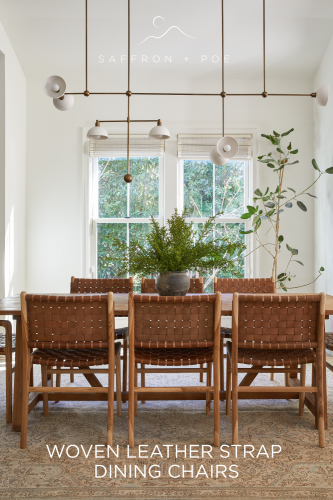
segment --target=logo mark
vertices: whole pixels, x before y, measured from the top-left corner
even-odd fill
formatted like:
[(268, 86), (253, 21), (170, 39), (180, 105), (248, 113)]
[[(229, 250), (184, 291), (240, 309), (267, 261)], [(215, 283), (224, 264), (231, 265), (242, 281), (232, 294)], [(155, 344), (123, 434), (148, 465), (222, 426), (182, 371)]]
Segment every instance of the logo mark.
[[(154, 39), (160, 39), (164, 37), (168, 33), (172, 30), (178, 30), (180, 33), (189, 38), (196, 38), (192, 36), (187, 34), (178, 27), (178, 26), (175, 25), (170, 27), (160, 36), (151, 35), (147, 37), (141, 42), (136, 45), (141, 45), (149, 39), (153, 38)], [(161, 16), (156, 16), (153, 20), (153, 25), (154, 27), (159, 29), (163, 27), (165, 23), (165, 19)]]

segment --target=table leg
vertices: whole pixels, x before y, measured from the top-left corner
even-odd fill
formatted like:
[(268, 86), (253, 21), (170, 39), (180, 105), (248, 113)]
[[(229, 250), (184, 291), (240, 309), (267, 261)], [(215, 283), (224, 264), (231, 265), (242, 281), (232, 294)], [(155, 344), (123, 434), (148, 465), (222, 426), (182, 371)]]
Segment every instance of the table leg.
[(14, 391), (13, 418), (12, 430), (17, 432), (21, 431), (22, 402), (23, 373), (22, 341), (22, 330), (21, 317), (19, 316), (12, 317), (16, 320), (16, 341), (15, 364)]

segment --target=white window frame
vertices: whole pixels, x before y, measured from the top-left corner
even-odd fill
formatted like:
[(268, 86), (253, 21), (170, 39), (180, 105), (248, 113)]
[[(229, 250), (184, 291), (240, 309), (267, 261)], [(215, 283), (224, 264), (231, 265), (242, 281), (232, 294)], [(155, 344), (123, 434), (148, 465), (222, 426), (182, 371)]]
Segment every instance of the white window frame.
[[(242, 161), (245, 163), (244, 168), (244, 212), (246, 212), (246, 206), (252, 204), (253, 178), (253, 161), (252, 160), (235, 160), (238, 161)], [(253, 238), (252, 233), (248, 235), (245, 235), (246, 255), (251, 254), (245, 259), (245, 278), (253, 277), (253, 260), (251, 252), (253, 248)], [(179, 210), (184, 210), (184, 161), (188, 161), (180, 158), (178, 161), (178, 204)], [(217, 219), (217, 222), (230, 223), (240, 223), (245, 224), (245, 229), (246, 231), (251, 229), (251, 222), (240, 218), (241, 217), (228, 217), (222, 216)], [(196, 223), (205, 223), (208, 219), (208, 217), (188, 217), (185, 221)], [(213, 163), (213, 214), (215, 215), (215, 166)], [(189, 161), (203, 161), (203, 158), (192, 158)], [(215, 275), (215, 270), (212, 274), (213, 278)], [(211, 161), (208, 158), (207, 161)]]
[[(134, 218), (130, 217), (114, 218), (98, 218), (98, 164), (99, 158), (89, 158), (89, 196), (90, 200), (89, 204), (90, 220), (90, 258), (89, 277), (93, 278), (97, 278), (98, 255), (97, 248), (97, 225), (101, 223), (127, 223), (127, 238), (129, 238), (129, 223), (151, 223), (151, 218)], [(159, 156), (153, 156), (159, 158), (159, 215), (155, 219), (159, 224), (164, 224), (164, 199), (164, 155)], [(124, 155), (115, 155), (109, 158), (124, 158)], [(139, 157), (152, 157), (152, 155), (144, 154), (144, 153)], [(128, 200), (127, 214), (129, 214), (129, 197)], [(131, 185), (127, 184), (128, 193)], [(140, 156), (133, 156), (133, 158), (137, 158)]]

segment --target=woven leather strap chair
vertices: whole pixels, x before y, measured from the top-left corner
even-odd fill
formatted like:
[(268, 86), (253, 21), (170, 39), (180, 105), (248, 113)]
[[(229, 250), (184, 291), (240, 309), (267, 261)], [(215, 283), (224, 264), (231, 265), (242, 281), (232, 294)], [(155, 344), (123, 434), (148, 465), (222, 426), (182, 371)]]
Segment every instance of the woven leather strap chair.
[(15, 352), (15, 336), (12, 335), (12, 326), (10, 321), (6, 320), (0, 320), (0, 326), (5, 329), (5, 334), (0, 334), (0, 354), (3, 354), (5, 356), (6, 370), (6, 423), (12, 423), (12, 375), (15, 369), (12, 364), (12, 353)]
[[(158, 293), (155, 286), (155, 279), (141, 278), (141, 294), (148, 293), (152, 294), (154, 293)], [(190, 278), (190, 287), (188, 293), (204, 293), (203, 276), (198, 278)], [(145, 386), (145, 375), (143, 371), (141, 374), (141, 386)], [(199, 374), (200, 382), (203, 382), (203, 370)], [(200, 368), (204, 368), (202, 364)], [(144, 399), (140, 402), (144, 403)]]
[[(315, 396), (315, 403), (317, 407), (317, 419), (319, 434), (319, 447), (325, 447), (324, 400), (323, 384), (324, 368), (324, 334), (325, 312), (325, 294), (301, 295), (276, 294), (250, 295), (239, 295), (234, 292), (232, 311), (232, 343), (227, 341), (227, 380), (226, 413), (230, 414), (231, 386), (232, 379), (232, 444), (238, 444), (238, 393), (243, 392), (260, 394), (271, 392), (299, 392), (299, 414), (304, 415), (304, 406), (305, 392), (313, 392)], [(252, 365), (251, 373), (290, 373), (295, 372), (300, 373), (300, 386), (289, 387), (253, 386), (238, 386), (238, 373), (249, 373), (249, 368), (238, 368), (239, 363)], [(305, 387), (306, 367), (307, 362), (314, 365), (314, 381), (311, 387)]]
[[(206, 393), (206, 413), (209, 414), (211, 392), (214, 391), (214, 446), (220, 446), (219, 399), (219, 353), (221, 310), (221, 294), (209, 295), (192, 295), (172, 297), (145, 295), (135, 295), (131, 292), (129, 296), (129, 446), (134, 447), (134, 416), (137, 410), (137, 394), (151, 392), (181, 392), (185, 390)], [(144, 365), (152, 365), (159, 368), (143, 369), (147, 373), (200, 373), (201, 368), (190, 368), (194, 365), (207, 363), (208, 367), (207, 378), (207, 386), (175, 387), (137, 387), (137, 372), (142, 371), (137, 369), (137, 363)], [(211, 386), (210, 375), (212, 362), (214, 366), (214, 382)]]
[[(133, 277), (126, 278), (94, 279), (83, 279), (72, 276), (71, 278), (70, 293), (86, 293), (90, 294), (95, 293), (106, 293), (110, 292), (117, 293), (128, 293), (133, 291)], [(127, 362), (128, 358), (127, 354), (128, 348), (128, 328), (126, 327), (115, 329), (115, 340), (123, 340), (123, 353), (121, 357), (123, 364), (123, 392), (126, 392), (127, 388)], [(60, 379), (58, 379), (56, 383), (60, 385)], [(75, 381), (72, 377), (70, 381)]]
[[(213, 285), (214, 287), (214, 292), (219, 291), (222, 293), (232, 293), (236, 292), (241, 293), (276, 293), (276, 285), (272, 278), (248, 279), (220, 278), (214, 277)], [(223, 392), (224, 388), (224, 360), (227, 356), (224, 352), (224, 339), (229, 338), (231, 339), (232, 329), (221, 325), (221, 342), (220, 347), (221, 351), (220, 360), (220, 387)], [(274, 380), (274, 374), (271, 374), (271, 380)]]
[[(114, 309), (113, 294), (103, 295), (72, 295), (66, 296), (28, 295), (22, 291), (21, 298), (23, 366), (21, 448), (26, 448), (28, 415), (29, 392), (43, 393), (43, 415), (48, 416), (48, 393), (108, 393), (108, 409), (107, 444), (112, 445), (113, 422), (114, 386), (114, 372), (116, 364), (117, 406), (118, 414), (121, 414), (120, 359), (120, 343), (114, 343)], [(108, 373), (108, 387), (52, 387), (52, 373), (74, 373)], [(30, 367), (34, 364), (42, 365), (42, 387), (34, 387), (29, 384)], [(108, 364), (108, 369), (97, 369), (95, 366)], [(51, 386), (48, 385), (47, 375), (51, 373)], [(31, 353), (30, 348), (36, 349)]]

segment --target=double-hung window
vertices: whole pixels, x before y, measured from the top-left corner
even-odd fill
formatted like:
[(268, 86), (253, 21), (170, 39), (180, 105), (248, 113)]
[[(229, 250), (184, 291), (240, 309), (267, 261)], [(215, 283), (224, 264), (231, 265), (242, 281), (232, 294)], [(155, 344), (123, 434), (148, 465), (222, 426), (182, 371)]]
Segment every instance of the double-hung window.
[(112, 238), (116, 237), (128, 245), (132, 238), (144, 244), (151, 220), (152, 214), (158, 222), (163, 223), (163, 161), (164, 141), (159, 141), (152, 139), (131, 137), (130, 144), (131, 148), (130, 165), (130, 171), (134, 179), (129, 185), (124, 182), (123, 177), (127, 170), (127, 159), (122, 148), (126, 148), (126, 140), (112, 137), (104, 141), (91, 141), (90, 148), (92, 180), (92, 188), (91, 192), (93, 220), (92, 227), (92, 253), (91, 260), (96, 263), (92, 268), (92, 276), (98, 278), (110, 278), (119, 276), (117, 266), (114, 262), (114, 257), (117, 250), (112, 242)]
[[(188, 215), (187, 220), (194, 223), (194, 227), (198, 229), (212, 216), (218, 215), (218, 221), (215, 226), (214, 237), (227, 236), (232, 241), (243, 241), (249, 249), (249, 238), (239, 232), (241, 230), (246, 231), (245, 221), (240, 219), (248, 202), (250, 173), (251, 167), (251, 136), (235, 136), (239, 144), (239, 153), (223, 166), (214, 165), (209, 159), (209, 151), (216, 143), (219, 137), (209, 136), (178, 135), (178, 156), (180, 160), (179, 181), (182, 186), (180, 204), (182, 209), (186, 209)], [(234, 277), (229, 273), (216, 272), (212, 273), (203, 273), (205, 291), (210, 293), (213, 289), (213, 275), (220, 277)], [(250, 264), (242, 258), (237, 261), (237, 270), (240, 276), (245, 277), (250, 275)]]

